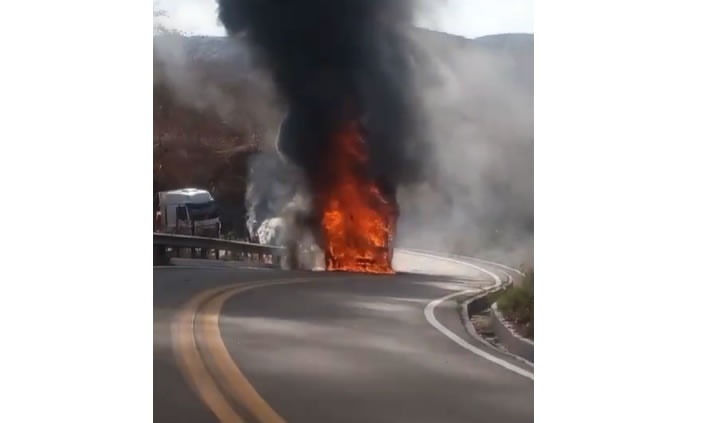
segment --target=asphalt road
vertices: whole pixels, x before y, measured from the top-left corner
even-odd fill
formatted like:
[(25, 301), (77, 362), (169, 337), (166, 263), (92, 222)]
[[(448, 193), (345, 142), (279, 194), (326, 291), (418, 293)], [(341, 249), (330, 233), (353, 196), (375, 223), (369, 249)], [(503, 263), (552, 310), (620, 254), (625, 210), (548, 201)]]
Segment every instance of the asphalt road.
[[(465, 329), (460, 319), (458, 302), (466, 295), (435, 301), (465, 290), (489, 287), (512, 272), (487, 263), (475, 262), (476, 267), (409, 254), (397, 254), (396, 267), (426, 274), (403, 273), (391, 276), (250, 269), (211, 261), (199, 267), (195, 262), (184, 262), (174, 268), (154, 268), (154, 421), (163, 423), (206, 422), (286, 422), (311, 423), (332, 422), (395, 423), (484, 422), (533, 422), (533, 369), (477, 341)], [(438, 305), (429, 312), (443, 329), (433, 326), (427, 316), (433, 302)], [(458, 275), (452, 279), (441, 274)]]

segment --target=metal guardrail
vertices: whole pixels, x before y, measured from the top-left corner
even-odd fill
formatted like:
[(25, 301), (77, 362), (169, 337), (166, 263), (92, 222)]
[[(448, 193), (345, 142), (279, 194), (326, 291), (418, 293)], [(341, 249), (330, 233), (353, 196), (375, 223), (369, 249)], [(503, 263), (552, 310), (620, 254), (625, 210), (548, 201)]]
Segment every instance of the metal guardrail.
[(257, 244), (245, 242), (195, 236), (160, 233), (154, 233), (153, 239), (154, 251), (154, 264), (164, 264), (168, 263), (170, 258), (168, 250), (174, 250), (178, 256), (181, 249), (190, 249), (213, 250), (215, 253), (215, 258), (219, 260), (221, 251), (228, 252), (238, 258), (247, 258), (250, 260), (273, 265), (275, 268), (281, 265), (281, 259), (284, 255), (286, 250), (282, 247)]

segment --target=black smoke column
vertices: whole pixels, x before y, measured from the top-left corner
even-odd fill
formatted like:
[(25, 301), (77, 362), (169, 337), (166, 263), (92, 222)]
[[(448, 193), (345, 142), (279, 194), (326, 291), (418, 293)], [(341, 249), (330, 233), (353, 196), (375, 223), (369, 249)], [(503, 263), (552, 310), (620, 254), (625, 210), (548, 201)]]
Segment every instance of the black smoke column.
[[(408, 37), (412, 27), (414, 0), (219, 0), (219, 17), (230, 35), (241, 35), (254, 51), (256, 59), (269, 70), (278, 91), (287, 104), (287, 115), (278, 136), (279, 150), (306, 172), (311, 188), (315, 214), (323, 234), (318, 241), (325, 247), (327, 269), (377, 271), (390, 270), (391, 245), (397, 214), (395, 195), (398, 185), (419, 178), (424, 150), (422, 119), (413, 90), (413, 66), (415, 55)], [(357, 157), (348, 151), (362, 149)]]
[(422, 120), (412, 88), (412, 47), (406, 36), (411, 29), (415, 2), (410, 0), (219, 0), (219, 17), (229, 34), (243, 34), (254, 49), (257, 57), (270, 71), (278, 91), (288, 104), (287, 124), (280, 142), (280, 150), (306, 170), (318, 166), (331, 134), (349, 119), (358, 119), (363, 123), (370, 157), (369, 171), (392, 190), (399, 183), (418, 175), (423, 143)]

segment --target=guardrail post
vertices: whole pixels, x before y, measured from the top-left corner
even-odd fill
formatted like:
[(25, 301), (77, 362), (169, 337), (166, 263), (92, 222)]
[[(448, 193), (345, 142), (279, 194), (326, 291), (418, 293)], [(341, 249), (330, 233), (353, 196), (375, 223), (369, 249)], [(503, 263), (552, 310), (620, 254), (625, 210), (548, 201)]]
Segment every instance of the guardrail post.
[(215, 248), (215, 256), (216, 260), (219, 260), (220, 258), (220, 250), (219, 248)]
[(169, 264), (169, 258), (166, 251), (166, 247), (162, 245), (154, 245), (154, 250), (153, 265), (165, 265)]

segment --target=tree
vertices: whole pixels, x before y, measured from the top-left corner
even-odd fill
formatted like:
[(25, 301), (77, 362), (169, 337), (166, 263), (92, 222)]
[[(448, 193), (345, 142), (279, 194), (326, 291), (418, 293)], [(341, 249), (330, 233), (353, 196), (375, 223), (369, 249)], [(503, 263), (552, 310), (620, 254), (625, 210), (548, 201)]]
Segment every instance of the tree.
[(182, 31), (168, 27), (161, 21), (165, 18), (169, 17), (168, 13), (164, 10), (159, 8), (158, 4), (154, 1), (153, 12), (153, 25), (154, 35), (187, 35)]

